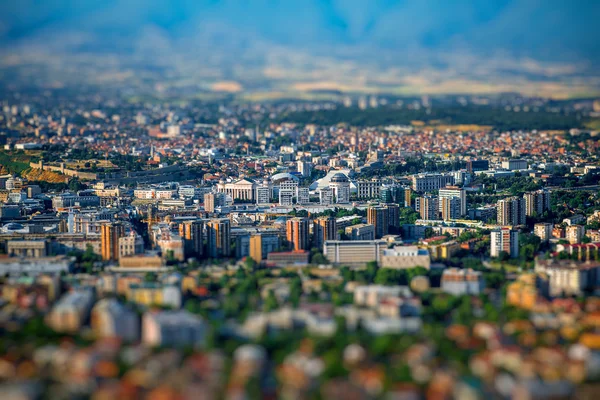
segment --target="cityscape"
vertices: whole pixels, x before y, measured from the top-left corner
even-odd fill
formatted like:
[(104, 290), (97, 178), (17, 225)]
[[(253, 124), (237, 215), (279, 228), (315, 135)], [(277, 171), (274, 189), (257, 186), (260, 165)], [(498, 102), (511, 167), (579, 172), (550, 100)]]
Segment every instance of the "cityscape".
[[(546, 58), (536, 39), (526, 40), (502, 63), (482, 49), (480, 39), (457, 45), (454, 61), (441, 61), (449, 54), (430, 44), (413, 53), (415, 63), (402, 63), (386, 46), (409, 52), (387, 29), (386, 14), (412, 16), (417, 11), (405, 5), (322, 2), (257, 4), (254, 10), (233, 2), (138, 2), (122, 0), (106, 5), (52, 1), (37, 11), (34, 2), (0, 6), (0, 106), (0, 399), (485, 399), (595, 399), (600, 390), (600, 84), (597, 47), (574, 26), (551, 46), (565, 54), (560, 60)], [(544, 33), (565, 15), (580, 15), (593, 34), (600, 8), (577, 1), (547, 14), (525, 0), (485, 6), (462, 1), (472, 17), (458, 17), (441, 5), (449, 23), (464, 23), (464, 35), (480, 29), (491, 47), (508, 51), (504, 41), (488, 38), (499, 23), (521, 9)], [(461, 31), (431, 29), (429, 41), (445, 46), (455, 42)], [(264, 29), (262, 13), (288, 22), (310, 46), (300, 47), (279, 20)], [(147, 17), (156, 29), (142, 50), (124, 44), (148, 32)], [(374, 20), (359, 26), (340, 9)], [(192, 35), (187, 29), (193, 16), (206, 25)], [(457, 67), (458, 52), (472, 68)], [(308, 16), (314, 19), (312, 29), (300, 29)], [(241, 28), (245, 13), (257, 20)], [(126, 14), (112, 20), (114, 6)], [(426, 1), (424, 8), (433, 12), (436, 2)], [(140, 15), (126, 15), (132, 6)]]

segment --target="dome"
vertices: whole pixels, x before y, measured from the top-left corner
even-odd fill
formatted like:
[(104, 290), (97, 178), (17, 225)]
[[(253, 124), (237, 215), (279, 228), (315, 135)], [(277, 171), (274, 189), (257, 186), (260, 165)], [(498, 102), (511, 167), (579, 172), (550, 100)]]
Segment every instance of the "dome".
[(330, 183), (342, 183), (347, 182), (349, 181), (347, 176), (341, 173), (337, 173), (331, 178)]
[(9, 223), (5, 225), (4, 224), (4, 229), (6, 229), (8, 231), (13, 231), (20, 230), (24, 228), (24, 226), (18, 223)]
[(276, 174), (271, 177), (271, 181), (277, 184), (278, 183), (282, 181), (290, 180), (299, 181), (299, 178), (291, 174), (287, 173), (280, 173)]

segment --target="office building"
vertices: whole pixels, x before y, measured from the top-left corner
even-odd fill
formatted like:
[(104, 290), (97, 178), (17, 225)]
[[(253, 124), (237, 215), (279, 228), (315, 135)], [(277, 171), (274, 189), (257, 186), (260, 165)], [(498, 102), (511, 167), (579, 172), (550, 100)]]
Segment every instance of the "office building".
[(396, 234), (400, 233), (400, 208), (398, 204), (387, 204), (384, 206), (387, 210), (388, 214), (388, 233)]
[(327, 217), (321, 217), (314, 220), (313, 227), (313, 246), (321, 250), (322, 250), (324, 242), (328, 240), (337, 240), (337, 232), (336, 219), (332, 216)]
[(280, 189), (279, 192), (279, 205), (282, 206), (291, 206), (293, 203), (294, 194), (294, 190), (292, 189)]
[(113, 261), (118, 260), (119, 254), (119, 238), (124, 237), (125, 235), (125, 228), (123, 224), (117, 222), (113, 223), (106, 223), (101, 226), (101, 251), (102, 259), (106, 261)]
[(301, 160), (297, 161), (297, 169), (300, 174), (304, 177), (306, 178), (311, 176), (312, 172), (312, 163), (305, 161)]
[(380, 179), (374, 178), (370, 180), (361, 180), (357, 182), (357, 197), (360, 199), (371, 199), (376, 198), (380, 196), (380, 191), (382, 188)]
[(487, 160), (472, 160), (467, 162), (467, 171), (471, 173), (482, 171), (486, 171), (490, 169), (489, 166), (489, 161)]
[(273, 196), (273, 188), (272, 183), (268, 180), (264, 180), (262, 184), (258, 185), (256, 189), (256, 204), (266, 204), (270, 203)]
[(328, 205), (333, 203), (333, 197), (334, 199), (333, 191), (330, 187), (326, 187), (326, 188), (319, 189), (319, 200), (321, 205)]
[(342, 173), (336, 173), (331, 179), (329, 185), (333, 193), (334, 198), (336, 203), (345, 204), (350, 202), (350, 182), (347, 176)]
[(373, 225), (375, 230), (375, 238), (381, 238), (389, 233), (389, 212), (387, 208), (383, 207), (369, 207), (367, 210), (367, 223)]
[(230, 257), (230, 248), (231, 244), (230, 223), (229, 219), (223, 219), (215, 219), (208, 221), (206, 225), (207, 247), (207, 256), (211, 258)]
[(310, 250), (310, 234), (309, 227), (310, 223), (308, 218), (293, 218), (286, 221), (286, 238), (288, 242), (292, 247), (293, 250)]
[(511, 258), (515, 258), (519, 256), (519, 246), (518, 231), (510, 228), (502, 228), (491, 231), (491, 246), (490, 255), (493, 257), (499, 257), (503, 252), (508, 254)]
[(304, 205), (308, 204), (310, 203), (310, 199), (309, 188), (307, 187), (298, 187), (297, 192), (297, 204)]
[(204, 226), (203, 220), (196, 220), (184, 221), (179, 224), (179, 234), (184, 242), (184, 249), (186, 256), (202, 257), (204, 254), (204, 240), (203, 236)]
[(509, 159), (511, 160), (503, 161), (502, 164), (502, 168), (508, 170), (526, 170), (528, 166), (526, 160), (520, 159)]
[(385, 249), (381, 258), (381, 267), (386, 268), (401, 269), (405, 269), (419, 267), (423, 267), (429, 270), (430, 264), (430, 253), (425, 249), (421, 249), (416, 246), (397, 246), (392, 249)]
[(497, 201), (497, 221), (499, 225), (508, 226), (523, 225), (526, 223), (525, 208), (525, 202), (524, 198), (513, 197)]
[(449, 174), (420, 174), (412, 176), (412, 189), (419, 192), (433, 192), (438, 190), (446, 186), (455, 184), (455, 179), (453, 175)]

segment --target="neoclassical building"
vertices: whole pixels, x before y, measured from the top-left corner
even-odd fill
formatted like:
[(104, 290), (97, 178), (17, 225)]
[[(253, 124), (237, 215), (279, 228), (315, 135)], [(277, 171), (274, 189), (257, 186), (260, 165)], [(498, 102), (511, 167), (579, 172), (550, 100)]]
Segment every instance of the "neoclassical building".
[(248, 178), (243, 178), (234, 182), (228, 183), (221, 181), (217, 186), (217, 191), (221, 193), (225, 193), (233, 199), (245, 200), (255, 202), (256, 188), (257, 186), (255, 182)]

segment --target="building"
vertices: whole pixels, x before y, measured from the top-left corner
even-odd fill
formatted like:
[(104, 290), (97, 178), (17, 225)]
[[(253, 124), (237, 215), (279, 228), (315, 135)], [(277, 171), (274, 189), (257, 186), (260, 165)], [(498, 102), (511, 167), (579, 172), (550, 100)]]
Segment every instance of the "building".
[(273, 196), (273, 186), (271, 182), (266, 178), (262, 183), (256, 187), (256, 204), (266, 204), (270, 203)]
[(24, 240), (26, 239), (18, 239), (14, 240), (10, 240), (6, 242), (6, 246), (7, 254), (11, 257), (28, 257), (37, 258), (44, 257), (48, 256), (48, 242), (44, 239)]
[(334, 240), (325, 242), (323, 252), (326, 258), (333, 264), (340, 265), (361, 266), (373, 261), (380, 263), (385, 249), (387, 249), (387, 242), (382, 240), (364, 241), (345, 241)]
[(327, 217), (321, 217), (314, 220), (313, 225), (313, 246), (321, 250), (322, 250), (324, 242), (328, 240), (336, 240), (338, 235), (336, 222), (336, 218), (332, 216)]
[(535, 261), (535, 272), (538, 274), (545, 274), (549, 280), (548, 284), (550, 296), (573, 295), (577, 296), (582, 295), (585, 290), (591, 289), (595, 289), (600, 282), (599, 278), (600, 262), (581, 262), (569, 260), (549, 259), (545, 260), (538, 257)]
[(500, 257), (501, 253), (504, 252), (508, 254), (511, 258), (515, 258), (519, 256), (519, 246), (518, 231), (507, 227), (505, 228), (498, 229), (491, 231), (491, 246), (490, 255), (493, 257)]
[(526, 212), (526, 216), (535, 216), (533, 215), (541, 216), (545, 211), (550, 209), (550, 192), (543, 190), (539, 190), (534, 192), (528, 192), (524, 194)]
[(238, 200), (251, 202), (255, 202), (256, 186), (257, 186), (255, 182), (247, 178), (243, 178), (231, 183), (227, 183), (221, 182), (217, 185), (217, 191), (221, 193), (225, 193), (234, 200)]
[(179, 234), (184, 242), (184, 249), (186, 256), (202, 257), (204, 254), (204, 237), (203, 233), (204, 229), (204, 224), (202, 220), (194, 220), (184, 221), (179, 224)]
[(380, 197), (380, 191), (382, 187), (380, 179), (374, 178), (370, 180), (361, 180), (357, 182), (357, 197), (360, 199), (372, 199)]
[(350, 240), (360, 240), (364, 241), (369, 240), (375, 240), (375, 230), (373, 224), (358, 224), (356, 225), (349, 226), (345, 228), (345, 233), (346, 237)]
[(400, 233), (400, 208), (398, 204), (386, 204), (384, 207), (388, 210), (388, 233), (396, 234)]
[(441, 216), (442, 220), (446, 221), (456, 219), (461, 219), (461, 209), (462, 207), (460, 198), (452, 197), (454, 198), (442, 198), (440, 202), (440, 208)]
[(479, 271), (475, 271), (471, 269), (449, 268), (443, 271), (441, 282), (441, 287), (442, 291), (458, 296), (465, 295), (478, 295), (482, 293), (485, 288), (485, 282), (482, 273)]
[(249, 254), (251, 258), (258, 262), (267, 258), (268, 254), (275, 251), (279, 249), (280, 245), (279, 236), (273, 233), (260, 233), (250, 236), (250, 245)]
[(392, 249), (385, 249), (381, 258), (381, 267), (385, 268), (400, 269), (406, 269), (418, 267), (423, 267), (429, 269), (430, 265), (430, 253), (425, 249), (421, 249), (416, 246), (396, 246)]
[(229, 219), (221, 218), (223, 219), (213, 219), (206, 223), (207, 245), (207, 253), (208, 257), (212, 258), (229, 257), (231, 252), (230, 248), (231, 244), (230, 222)]
[(552, 238), (552, 234), (553, 224), (549, 223), (536, 223), (534, 226), (534, 234), (540, 238), (542, 242), (546, 242), (550, 240)]
[(427, 195), (422, 197), (417, 198), (416, 207), (416, 211), (418, 211), (422, 220), (439, 220), (439, 212), (440, 208), (439, 203), (439, 198), (436, 196)]
[(116, 298), (106, 298), (98, 301), (91, 311), (90, 323), (93, 333), (99, 338), (119, 338), (126, 342), (134, 342), (139, 339), (140, 331), (140, 323), (138, 315), (132, 310), (122, 304)]
[(279, 205), (282, 206), (289, 206), (293, 205), (294, 193), (295, 193), (293, 189), (280, 189), (279, 192)]
[(101, 226), (101, 251), (102, 259), (106, 261), (114, 261), (118, 260), (119, 254), (119, 238), (124, 237), (125, 235), (125, 229), (124, 225), (118, 222), (113, 223), (106, 223)]
[(307, 265), (309, 262), (310, 252), (306, 250), (293, 250), (295, 251), (276, 252), (272, 252), (267, 255), (267, 263), (279, 266), (294, 265)]
[(311, 176), (312, 172), (312, 163), (306, 161), (298, 160), (297, 163), (297, 169), (298, 171), (302, 176), (306, 178)]
[(504, 199), (497, 201), (497, 221), (499, 225), (508, 226), (523, 225), (526, 223), (525, 204), (524, 198), (514, 197)]
[(68, 293), (61, 297), (46, 317), (46, 323), (54, 330), (58, 332), (78, 333), (87, 320), (94, 301), (94, 295), (92, 291), (87, 289), (75, 290)]
[(147, 345), (155, 347), (162, 346), (180, 347), (183, 346), (201, 346), (205, 343), (207, 331), (207, 325), (201, 317), (184, 310), (177, 311), (148, 311), (143, 315), (142, 326), (142, 342)]
[(216, 208), (224, 207), (226, 204), (226, 197), (224, 193), (205, 193), (204, 196), (204, 207), (205, 211), (210, 213), (214, 213)]
[(566, 227), (565, 232), (565, 237), (567, 241), (571, 244), (575, 244), (580, 243), (585, 235), (585, 227), (581, 225), (571, 225)]
[(387, 208), (383, 207), (369, 207), (367, 210), (367, 223), (373, 225), (375, 230), (375, 238), (381, 238), (389, 233), (389, 212)]
[(487, 160), (471, 160), (467, 162), (467, 171), (471, 173), (482, 171), (486, 171), (489, 170), (489, 161)]
[(345, 204), (350, 202), (350, 182), (347, 176), (342, 173), (336, 173), (331, 179), (329, 185), (333, 193), (334, 198), (336, 203)]
[(132, 231), (129, 235), (118, 238), (119, 254), (118, 258), (127, 257), (142, 254), (144, 251), (144, 243), (143, 238), (139, 235)]
[(508, 170), (526, 170), (528, 167), (527, 161), (522, 159), (509, 159), (511, 160), (503, 161), (502, 164), (502, 168)]
[(486, 222), (491, 221), (497, 221), (497, 206), (484, 206), (468, 210), (469, 219), (478, 220)]
[(419, 192), (433, 192), (445, 187), (449, 185), (455, 185), (455, 179), (453, 175), (449, 174), (419, 174), (412, 176), (412, 189)]
[(167, 306), (177, 309), (181, 307), (182, 303), (182, 294), (179, 286), (171, 285), (166, 285), (156, 282), (143, 282), (138, 284), (130, 284), (126, 294), (127, 300), (136, 304), (146, 306)]
[[(453, 218), (460, 218), (466, 215), (467, 211), (466, 192), (465, 190), (456, 186), (447, 186), (440, 189), (438, 193), (440, 210), (439, 211), (443, 213), (443, 199), (459, 199), (458, 216)], [(450, 217), (446, 219), (451, 219)]]
[(292, 247), (293, 250), (310, 250), (310, 224), (308, 218), (293, 218), (286, 221), (286, 238), (288, 242)]
[(310, 203), (310, 195), (309, 188), (307, 187), (298, 187), (297, 192), (297, 204), (304, 205), (306, 205)]
[(57, 275), (63, 272), (67, 273), (72, 272), (73, 266), (73, 262), (70, 257), (59, 256), (54, 257), (16, 258), (10, 257), (0, 258), (0, 276), (20, 276), (27, 275), (31, 276), (41, 274)]
[(319, 201), (321, 205), (328, 205), (333, 203), (333, 197), (334, 199), (333, 191), (331, 188), (328, 187), (319, 189)]
[(354, 290), (353, 294), (354, 300), (354, 304), (358, 306), (376, 307), (380, 305), (381, 302), (387, 299), (405, 297), (412, 297), (412, 294), (408, 287), (404, 286), (394, 286), (374, 285), (367, 285), (357, 286)]

